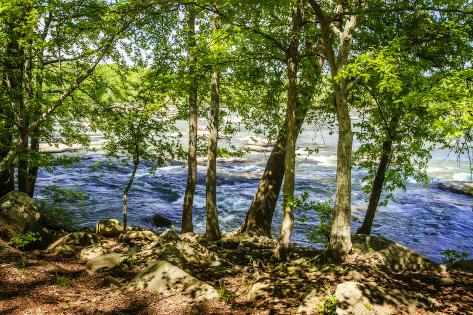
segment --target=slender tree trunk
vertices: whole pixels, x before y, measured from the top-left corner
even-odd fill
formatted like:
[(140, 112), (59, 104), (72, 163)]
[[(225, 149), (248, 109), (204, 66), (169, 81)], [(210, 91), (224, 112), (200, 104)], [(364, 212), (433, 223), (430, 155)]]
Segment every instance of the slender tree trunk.
[(127, 200), (129, 191), (133, 183), (139, 164), (140, 161), (139, 156), (138, 147), (139, 146), (135, 145), (135, 156), (133, 160), (133, 168), (132, 173), (123, 193), (123, 233), (125, 233), (127, 228), (127, 218), (128, 214), (127, 207)]
[(196, 16), (193, 8), (189, 7), (187, 14), (188, 38), (189, 77), (190, 81), (189, 86), (189, 131), (188, 154), (188, 172), (186, 189), (185, 193), (182, 217), (182, 224), (181, 233), (193, 232), (192, 212), (193, 204), (193, 200), (195, 192), (197, 179), (197, 159), (196, 155), (197, 145), (197, 120), (198, 116), (197, 101), (197, 94), (198, 84), (196, 70), (196, 63), (195, 48), (196, 44), (195, 31), (195, 22)]
[(390, 139), (383, 143), (383, 147), (382, 154), (373, 183), (372, 190), (370, 196), (367, 210), (362, 226), (357, 230), (357, 234), (361, 234), (370, 235), (375, 215), (380, 198), (382, 192), (385, 179), (386, 171), (389, 165), (392, 148), (392, 140)]
[[(221, 234), (219, 229), (216, 196), (216, 166), (217, 152), (218, 130), (219, 109), (220, 97), (220, 71), (218, 66), (214, 66), (214, 70), (212, 75), (211, 90), (210, 115), (210, 128), (209, 132), (208, 153), (206, 185), (206, 227), (205, 238), (208, 240), (217, 240), (221, 238)], [(215, 22), (215, 27), (218, 31), (220, 27), (218, 17)]]
[(330, 238), (330, 255), (334, 262), (344, 261), (352, 246), (351, 239), (351, 224), (350, 220), (351, 212), (351, 162), (353, 135), (351, 125), (351, 120), (347, 103), (345, 97), (338, 88), (333, 88), (336, 92), (336, 111), (338, 123), (337, 171), (336, 172), (336, 194)]
[[(287, 134), (287, 120), (286, 118), (283, 128), (280, 130), (275, 144), (268, 159), (265, 169), (259, 184), (258, 189), (254, 197), (251, 205), (247, 213), (245, 221), (239, 230), (243, 233), (248, 233), (258, 235), (265, 235), (271, 238), (272, 220), (281, 188), (284, 175), (284, 165)], [(298, 104), (296, 122), (296, 141), (307, 112), (308, 106), (300, 106), (299, 101)]]
[(287, 55), (287, 71), (288, 75), (287, 100), (287, 108), (286, 112), (287, 118), (287, 138), (285, 159), (284, 166), (285, 171), (283, 193), (283, 215), (280, 235), (274, 253), (275, 258), (280, 259), (284, 257), (289, 247), (290, 238), (292, 233), (294, 221), (294, 205), (293, 205), (295, 181), (295, 152), (296, 130), (297, 87), (298, 45), (299, 47), (299, 34), (301, 26), (301, 4), (299, 0), (293, 12), (292, 21), (291, 41)]
[[(30, 197), (33, 198), (34, 194), (38, 171), (39, 171), (39, 167), (36, 165), (31, 166), (31, 164), (29, 169), (28, 188), (28, 192), (27, 192)], [(30, 149), (32, 153), (38, 153), (39, 151), (39, 138), (35, 136), (31, 138), (31, 147)]]
[[(21, 150), (21, 153), (18, 158), (18, 189), (19, 191), (24, 193), (28, 193), (29, 184), (28, 183), (28, 176), (29, 178), (28, 169), (28, 143), (29, 142), (25, 141)], [(21, 133), (23, 134), (23, 130)]]

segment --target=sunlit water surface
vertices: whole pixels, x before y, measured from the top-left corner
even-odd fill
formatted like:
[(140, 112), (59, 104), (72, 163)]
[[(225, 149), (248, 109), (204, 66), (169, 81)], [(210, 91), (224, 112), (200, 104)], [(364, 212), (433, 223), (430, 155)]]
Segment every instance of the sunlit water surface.
[[(410, 181), (406, 191), (396, 191), (394, 200), (385, 207), (379, 207), (373, 226), (373, 234), (381, 235), (407, 246), (436, 261), (442, 261), (441, 251), (448, 249), (464, 250), (473, 258), (473, 197), (444, 191), (436, 187), (439, 181), (470, 179), (467, 164), (459, 165), (454, 157), (445, 152), (434, 152), (429, 168), (432, 183), (426, 187)], [(102, 154), (80, 154), (81, 160), (71, 167), (55, 167), (52, 172), (40, 170), (36, 198), (46, 198), (44, 188), (53, 185), (86, 193), (85, 210), (81, 210), (74, 204), (69, 204), (69, 210), (75, 213), (79, 226), (93, 227), (100, 218), (121, 217), (121, 205), (122, 192), (131, 172), (130, 168), (119, 166), (109, 169), (96, 169), (91, 166), (96, 162), (107, 160)], [(187, 174), (186, 165), (177, 161), (159, 169), (153, 175), (149, 171), (152, 165), (144, 162), (137, 173), (135, 182), (129, 195), (129, 224), (153, 227), (151, 216), (157, 212), (172, 219), (176, 227), (180, 226), (181, 214)], [(222, 229), (228, 231), (235, 229), (243, 222), (247, 210), (256, 191), (268, 154), (251, 154), (243, 158), (218, 163), (217, 199), (219, 212), (219, 222)], [(336, 136), (312, 131), (309, 127), (299, 138), (297, 146), (302, 147), (325, 143), (326, 147), (312, 157), (300, 156), (297, 162), (296, 179), (296, 195), (307, 191), (313, 200), (333, 199), (335, 190)], [(363, 171), (353, 170), (352, 229), (356, 230), (361, 223), (367, 203), (366, 197), (361, 190)], [(194, 224), (196, 232), (203, 232), (205, 228), (205, 167), (199, 165), (197, 187), (194, 202)], [(309, 222), (296, 222), (291, 241), (304, 245), (311, 245), (307, 239), (307, 232), (311, 226), (317, 225), (317, 219), (313, 215)], [(281, 209), (279, 203), (273, 222), (273, 236), (277, 235), (280, 227)], [(232, 143), (242, 147), (247, 140), (238, 140), (248, 136), (248, 132), (242, 131), (233, 136)]]

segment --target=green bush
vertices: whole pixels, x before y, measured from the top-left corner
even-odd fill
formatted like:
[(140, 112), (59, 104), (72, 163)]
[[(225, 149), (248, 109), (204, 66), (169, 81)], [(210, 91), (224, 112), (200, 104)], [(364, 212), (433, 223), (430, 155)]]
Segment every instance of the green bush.
[(230, 303), (236, 298), (236, 293), (227, 289), (225, 286), (221, 286), (218, 288), (219, 300), (227, 304)]
[(338, 302), (339, 302), (337, 297), (333, 295), (330, 295), (324, 300), (322, 304), (316, 307), (315, 307), (314, 311), (316, 314), (331, 315), (335, 315), (336, 313), (336, 309)]
[(326, 247), (330, 241), (330, 236), (332, 221), (333, 211), (332, 207), (328, 201), (319, 201), (317, 202), (308, 200), (308, 193), (304, 192), (301, 197), (294, 200), (294, 207), (298, 210), (305, 213), (299, 216), (299, 221), (304, 222), (308, 220), (307, 212), (315, 212), (316, 215), (319, 221), (319, 225), (316, 226), (309, 229), (308, 236), (309, 241), (315, 244), (322, 244)]
[(56, 284), (63, 287), (67, 287), (70, 286), (71, 279), (67, 276), (56, 273), (53, 276), (53, 280), (54, 284)]
[(30, 244), (41, 241), (41, 237), (38, 233), (32, 232), (27, 232), (27, 233), (20, 235), (21, 236), (11, 238), (8, 243), (9, 244), (19, 249), (23, 249)]
[(450, 267), (456, 263), (460, 261), (465, 260), (468, 256), (467, 252), (461, 252), (457, 250), (452, 249), (448, 249), (441, 252), (441, 253), (443, 257), (443, 263), (448, 267)]
[(44, 188), (41, 192), (46, 198), (46, 200), (40, 200), (38, 203), (40, 212), (42, 216), (43, 223), (47, 226), (54, 229), (69, 229), (75, 226), (76, 219), (74, 213), (70, 211), (71, 206), (76, 208), (81, 212), (85, 211), (85, 202), (87, 198), (86, 194), (83, 192), (64, 188), (54, 185)]

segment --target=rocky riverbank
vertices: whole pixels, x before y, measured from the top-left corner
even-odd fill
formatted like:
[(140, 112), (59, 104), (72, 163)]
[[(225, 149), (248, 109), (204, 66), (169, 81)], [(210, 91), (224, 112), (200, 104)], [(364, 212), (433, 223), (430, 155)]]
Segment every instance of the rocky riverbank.
[[(333, 311), (339, 314), (452, 314), (469, 313), (473, 304), (473, 274), (454, 270), (446, 270), (445, 266), (436, 264), (400, 245), (380, 237), (355, 236), (353, 252), (343, 265), (325, 265), (322, 251), (294, 246), (286, 262), (277, 262), (271, 259), (275, 241), (264, 237), (256, 237), (226, 232), (220, 242), (206, 242), (201, 235), (193, 233), (178, 234), (171, 229), (160, 234), (134, 226), (124, 233), (119, 220), (99, 220), (94, 231), (80, 231), (56, 233), (57, 239), (41, 250), (19, 251), (3, 241), (0, 242), (0, 313), (17, 314), (31, 313), (52, 314), (90, 314), (95, 313), (116, 314), (313, 314)], [(0, 200), (2, 225), (17, 233), (24, 233), (11, 218), (16, 213), (33, 213), (36, 209), (23, 206), (21, 211), (12, 211), (15, 202), (10, 198), (7, 215), (3, 204)], [(37, 221), (37, 215), (29, 215), (29, 220)]]

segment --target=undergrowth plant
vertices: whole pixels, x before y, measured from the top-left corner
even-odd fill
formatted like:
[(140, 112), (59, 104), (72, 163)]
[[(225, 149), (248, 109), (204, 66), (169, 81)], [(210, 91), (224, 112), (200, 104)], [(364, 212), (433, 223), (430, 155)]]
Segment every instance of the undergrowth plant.
[(294, 208), (303, 213), (299, 217), (299, 222), (305, 222), (309, 220), (309, 213), (314, 213), (318, 219), (319, 223), (318, 225), (310, 228), (308, 232), (308, 238), (312, 243), (317, 244), (322, 244), (326, 248), (330, 241), (330, 237), (332, 221), (333, 210), (331, 205), (329, 201), (313, 201), (309, 200), (309, 196), (307, 192), (305, 192), (298, 198), (294, 199)]
[(17, 237), (13, 237), (9, 240), (8, 244), (9, 244), (19, 249), (23, 249), (30, 244), (34, 243), (35, 242), (41, 241), (41, 236), (37, 233), (29, 231)]

